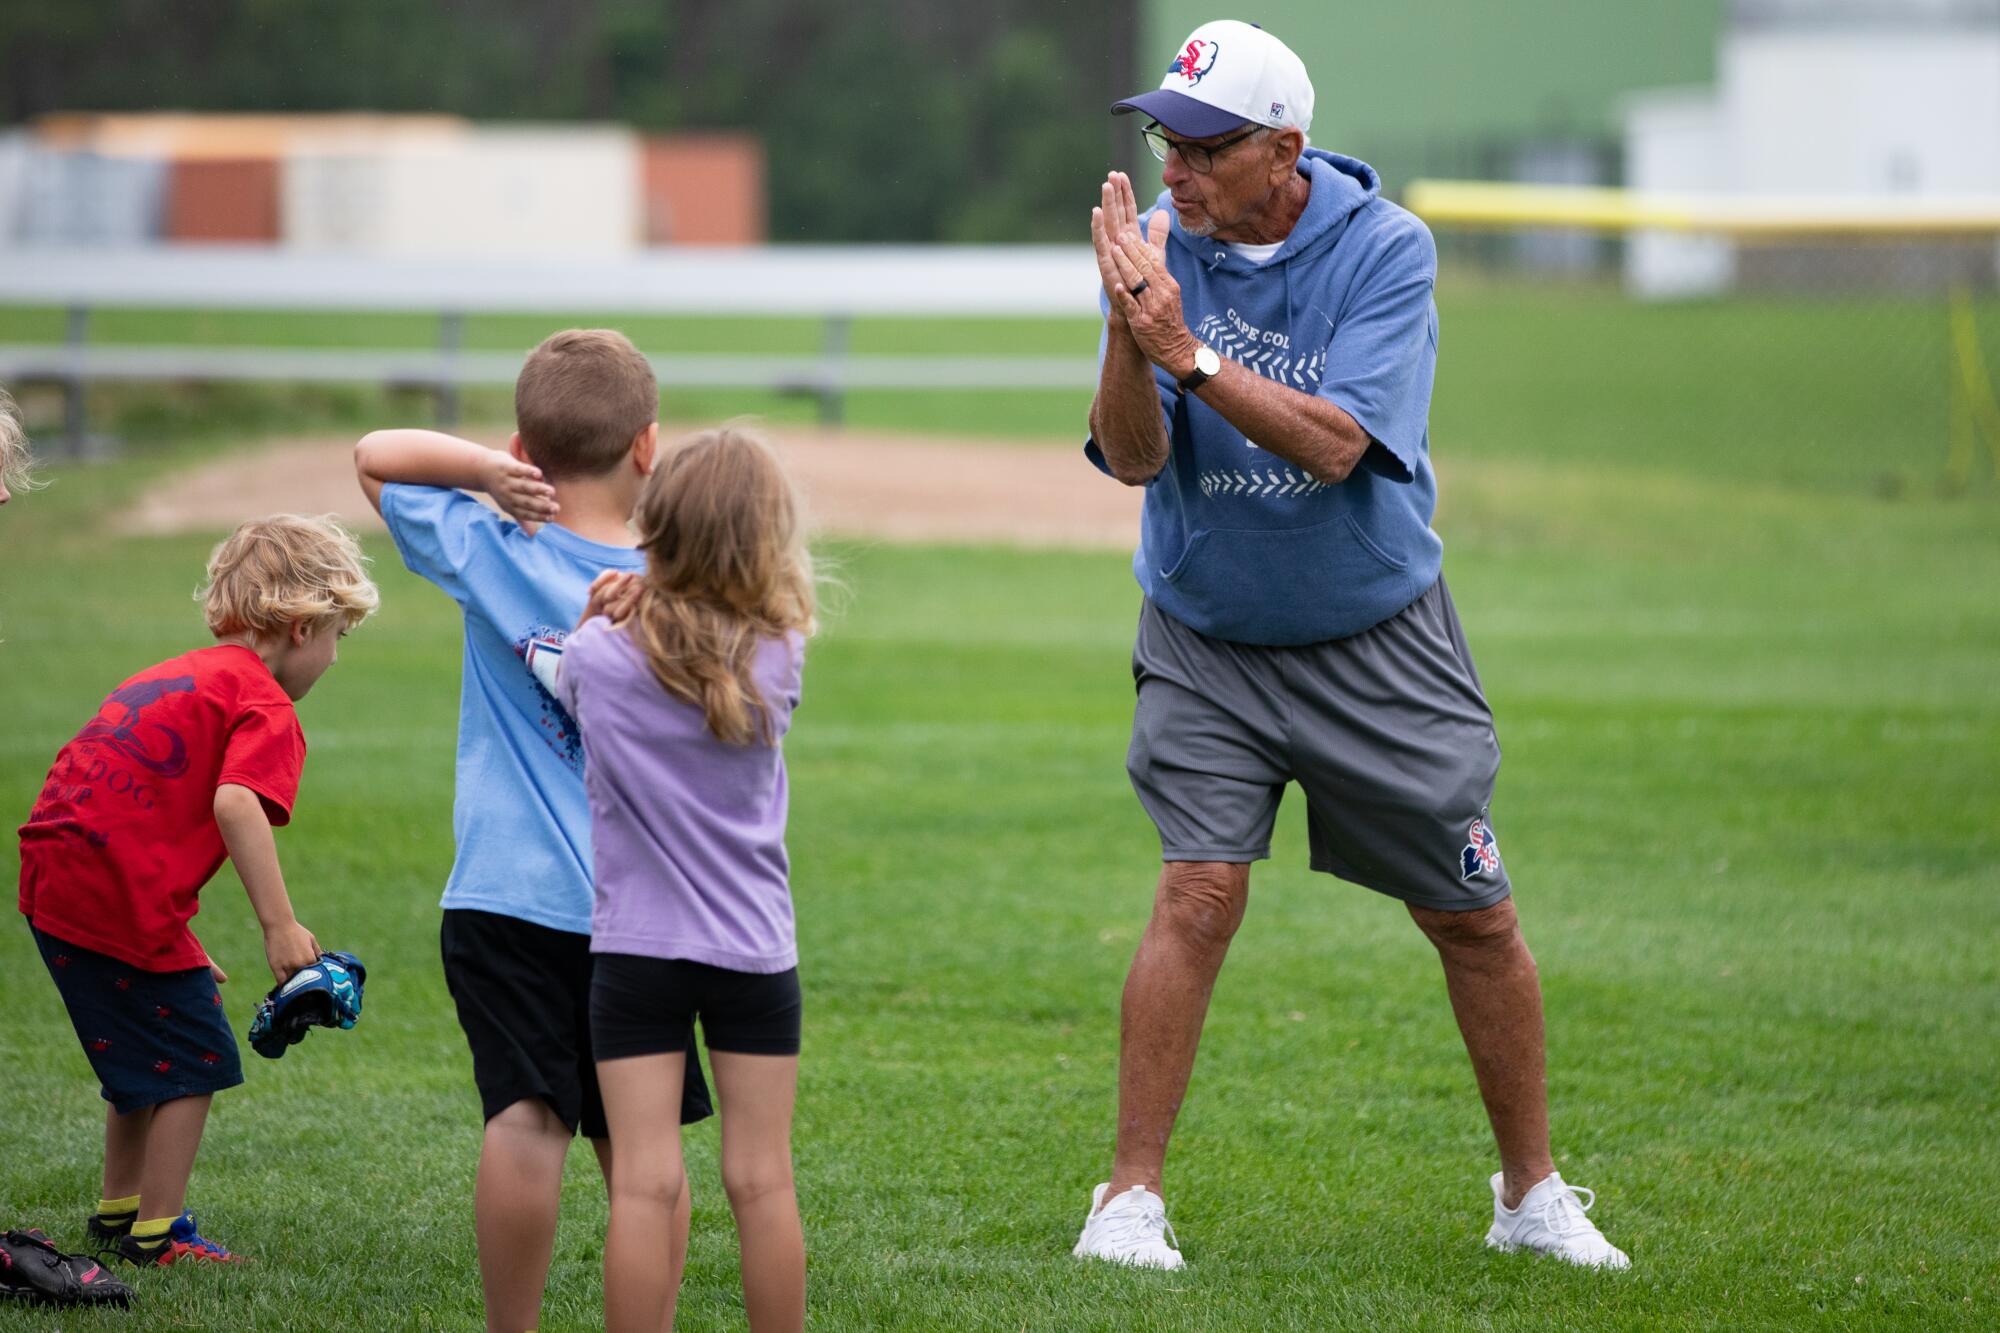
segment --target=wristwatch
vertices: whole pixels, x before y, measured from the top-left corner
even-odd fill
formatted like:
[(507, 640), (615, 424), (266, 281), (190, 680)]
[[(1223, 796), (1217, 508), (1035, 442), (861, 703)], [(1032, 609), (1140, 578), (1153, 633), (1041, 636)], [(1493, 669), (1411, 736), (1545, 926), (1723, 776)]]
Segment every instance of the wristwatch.
[(1194, 359), (1194, 369), (1189, 375), (1178, 381), (1180, 390), (1185, 393), (1193, 393), (1221, 370), (1221, 359), (1213, 349), (1204, 344), (1198, 344)]

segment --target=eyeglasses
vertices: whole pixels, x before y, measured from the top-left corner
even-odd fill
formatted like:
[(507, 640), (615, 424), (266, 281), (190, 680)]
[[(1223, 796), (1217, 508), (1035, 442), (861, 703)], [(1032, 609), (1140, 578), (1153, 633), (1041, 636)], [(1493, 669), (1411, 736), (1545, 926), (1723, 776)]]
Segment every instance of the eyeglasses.
[(1143, 129), (1142, 134), (1154, 156), (1165, 163), (1170, 149), (1178, 154), (1185, 165), (1196, 174), (1207, 174), (1212, 170), (1215, 158), (1224, 151), (1260, 133), (1268, 127), (1256, 126), (1240, 134), (1212, 145), (1204, 145), (1168, 139), (1158, 122), (1151, 122)]

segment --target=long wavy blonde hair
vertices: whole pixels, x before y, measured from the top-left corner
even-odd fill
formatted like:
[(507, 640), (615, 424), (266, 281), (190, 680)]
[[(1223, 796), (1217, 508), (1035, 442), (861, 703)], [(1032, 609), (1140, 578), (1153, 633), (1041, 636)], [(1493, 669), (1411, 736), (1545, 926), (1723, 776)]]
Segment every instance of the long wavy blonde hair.
[(816, 624), (815, 574), (804, 536), (800, 505), (790, 478), (769, 445), (749, 430), (727, 426), (698, 434), (662, 457), (641, 494), (633, 518), (648, 564), (639, 601), (627, 627), (662, 687), (675, 698), (702, 708), (710, 733), (728, 744), (774, 743), (773, 727), (752, 672), (760, 641), (795, 631), (810, 635)]

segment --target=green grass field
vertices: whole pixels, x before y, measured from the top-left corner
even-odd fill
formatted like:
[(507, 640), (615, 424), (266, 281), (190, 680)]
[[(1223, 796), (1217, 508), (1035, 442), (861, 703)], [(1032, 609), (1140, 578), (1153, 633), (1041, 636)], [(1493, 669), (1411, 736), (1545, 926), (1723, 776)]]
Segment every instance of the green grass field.
[[(1762, 298), (1637, 305), (1609, 287), (1496, 281), (1466, 269), (1447, 272), (1440, 288), (1441, 356), (1432, 421), (1438, 456), (1705, 472), (1813, 489), (1870, 488), (1888, 494), (1935, 488), (1944, 476), (1949, 434), (1947, 385), (1953, 366), (1944, 302), (1920, 297)], [(428, 398), (361, 387), (160, 387), (99, 389), (92, 420), (138, 443), (166, 436), (213, 436), (220, 423), (248, 433), (428, 419)], [(91, 338), (108, 343), (421, 348), (436, 345), (437, 320), (420, 314), (111, 310), (92, 314)], [(1072, 441), (1088, 408), (1088, 391), (933, 392), (861, 390), (847, 396), (846, 421), (857, 428)], [(464, 322), (467, 347), (524, 352), (556, 327), (611, 323), (651, 353), (817, 353), (822, 327), (804, 319), (636, 317), (583, 311), (548, 317), (478, 316)], [(853, 322), (849, 347), (854, 355), (1094, 356), (1099, 326), (1095, 320), (865, 318)], [(814, 421), (817, 404), (806, 396), (674, 390), (664, 403), (670, 421), (708, 420), (747, 412), (781, 423)], [(61, 342), (63, 311), (0, 306), (0, 342)], [(1986, 297), (1975, 307), (1989, 379), (2000, 383), (2000, 299)], [(499, 420), (512, 413), (506, 391), (478, 390), (463, 395), (469, 417)]]
[[(1870, 427), (1932, 388), (1879, 378), (1863, 421), (1824, 408), (1866, 397), (1842, 374), (1765, 374), (1769, 439), (1722, 433), (1673, 394), (1732, 348), (1781, 346), (1784, 365), (1841, 343), (1821, 308), (1756, 310), (1690, 330), (1588, 302), (1564, 309), (1505, 294), (1447, 308), (1436, 430), (1449, 572), (1508, 752), (1493, 815), (1546, 986), (1556, 1146), (1566, 1178), (1601, 1191), (1596, 1217), (1637, 1266), (1624, 1276), (1579, 1273), (1483, 1250), (1491, 1145), (1433, 957), (1393, 901), (1308, 872), (1296, 795), (1220, 984), (1168, 1171), (1169, 1204), (1191, 1266), (1172, 1278), (1079, 1266), (1066, 1255), (1111, 1147), (1118, 989), (1149, 905), (1157, 846), (1123, 776), (1136, 593), (1122, 555), (842, 546), (847, 604), (809, 656), (806, 702), (788, 748), (808, 1036), (796, 1140), (816, 1328), (1019, 1329), (1990, 1327), (2000, 1318), (2000, 1080), (2000, 771), (2000, 503), (1874, 484), (1883, 471), (1934, 476)], [(142, 1282), (147, 1327), (471, 1329), (480, 1313), (469, 1201), (479, 1125), (466, 1054), (438, 973), (435, 899), (446, 871), (459, 643), (451, 606), (373, 540), (385, 605), (300, 709), (312, 750), (297, 816), (279, 845), (303, 920), (371, 965), (366, 1018), (351, 1035), (321, 1034), (218, 1101), (190, 1198), (209, 1228), (262, 1261), (239, 1272), (164, 1271)], [(191, 445), (78, 471), (0, 512), (0, 640), (12, 720), (0, 737), (0, 812), (24, 817), (52, 754), (124, 673), (200, 641), (190, 594), (211, 538), (113, 539), (95, 520)], [(4, 1218), (75, 1238), (97, 1184), (99, 1099), (24, 928), (0, 930)], [(688, 1135), (697, 1213), (681, 1327), (741, 1327), (734, 1250), (709, 1124)], [(544, 1329), (595, 1327), (605, 1199), (586, 1152), (574, 1156)], [(253, 919), (227, 871), (206, 893), (201, 937), (236, 978), (227, 991), (239, 1031), (264, 985)], [(118, 1320), (0, 1314), (6, 1328), (115, 1327)], [(1573, 354), (1499, 361), (1512, 335)], [(1778, 427), (1805, 418), (1844, 423), (1811, 439)], [(1574, 416), (1546, 412), (1577, 381)]]

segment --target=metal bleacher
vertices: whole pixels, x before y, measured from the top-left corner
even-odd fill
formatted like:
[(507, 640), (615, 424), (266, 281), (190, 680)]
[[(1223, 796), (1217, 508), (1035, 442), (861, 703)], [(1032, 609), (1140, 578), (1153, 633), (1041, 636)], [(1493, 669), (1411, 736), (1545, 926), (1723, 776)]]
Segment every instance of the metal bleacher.
[[(870, 316), (957, 317), (1095, 316), (1098, 278), (1089, 247), (912, 247), (870, 246), (651, 251), (621, 260), (421, 259), (298, 254), (266, 248), (0, 249), (0, 305), (59, 307), (67, 312), (66, 338), (60, 343), (0, 344), (0, 384), (55, 383), (65, 388), (72, 449), (86, 440), (85, 389), (92, 383), (238, 381), (375, 383), (434, 392), (441, 422), (453, 419), (459, 387), (512, 384), (525, 352), (473, 351), (462, 346), (465, 317), (478, 314), (629, 315), (701, 317), (779, 316), (819, 320), (821, 345), (817, 354), (674, 353), (651, 358), (663, 387), (763, 388), (814, 397), (823, 422), (838, 423), (845, 393), (856, 388), (923, 389), (1088, 388), (1097, 378), (1090, 351), (1059, 357), (1008, 355), (856, 355), (848, 349), (851, 321)], [(91, 314), (107, 308), (180, 310), (389, 311), (436, 314), (438, 337), (430, 347), (404, 349), (100, 343), (91, 338)]]

